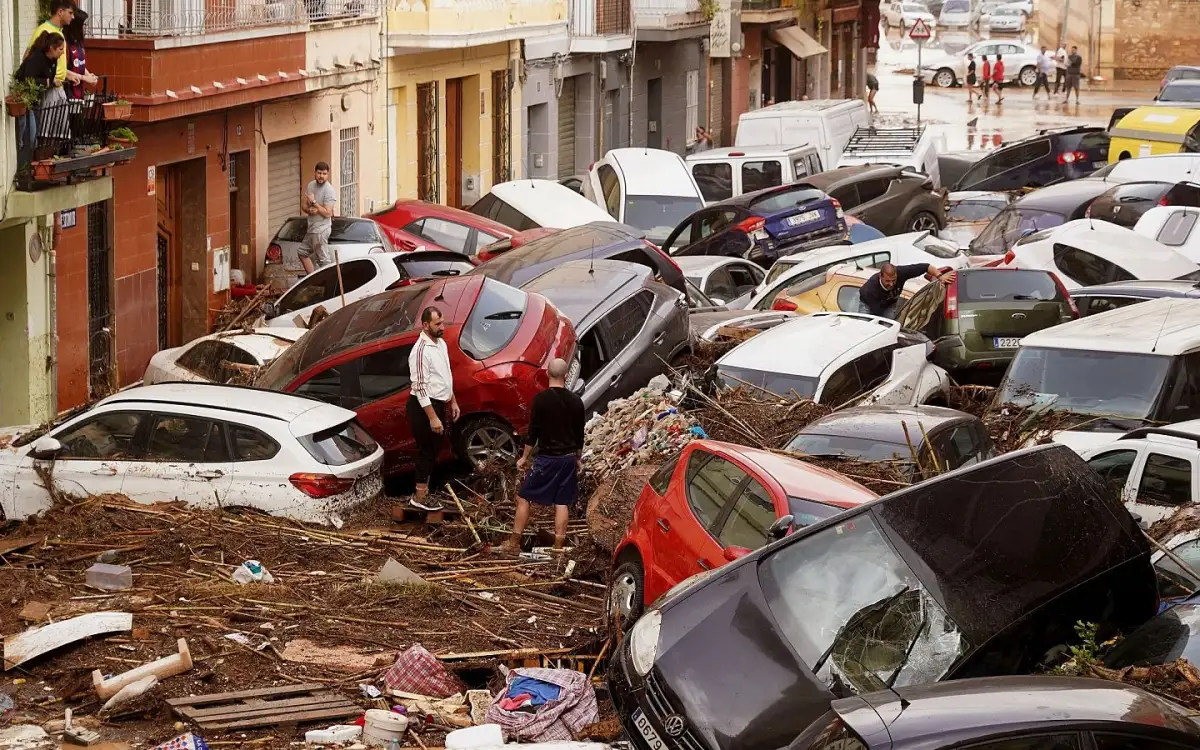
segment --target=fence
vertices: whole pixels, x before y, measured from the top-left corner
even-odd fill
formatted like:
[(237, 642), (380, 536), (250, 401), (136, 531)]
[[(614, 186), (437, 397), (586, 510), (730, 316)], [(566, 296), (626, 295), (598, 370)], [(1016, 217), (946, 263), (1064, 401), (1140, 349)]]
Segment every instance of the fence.
[(630, 0), (570, 0), (571, 10), (571, 33), (575, 36), (598, 36), (630, 33)]
[(304, 24), (318, 21), (379, 15), (383, 0), (128, 0), (88, 0), (81, 3), (89, 13), (87, 32), (92, 38), (191, 36), (263, 26)]
[(116, 100), (114, 96), (102, 93), (89, 96), (83, 100), (62, 100), (32, 107), (19, 126), (19, 164), (25, 166), (35, 162), (86, 155), (96, 147), (103, 146), (107, 139), (111, 124), (105, 117), (103, 104)]

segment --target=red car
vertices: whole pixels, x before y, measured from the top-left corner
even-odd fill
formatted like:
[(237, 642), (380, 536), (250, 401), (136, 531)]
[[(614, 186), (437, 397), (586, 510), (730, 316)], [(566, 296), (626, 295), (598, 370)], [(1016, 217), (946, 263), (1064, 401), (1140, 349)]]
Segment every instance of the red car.
[(497, 257), (505, 252), (518, 248), (531, 241), (563, 230), (553, 228), (537, 227), (515, 233), (510, 237), (495, 242), (480, 250), (477, 256), (478, 261), (482, 263)]
[(398, 251), (415, 250), (420, 244), (430, 249), (452, 250), (473, 257), (484, 247), (513, 235), (513, 229), (490, 219), (459, 209), (418, 200), (397, 200), (392, 207), (366, 215), (382, 227)]
[(806, 526), (879, 497), (874, 492), (841, 475), (786, 456), (733, 444), (709, 440), (696, 440), (662, 465), (642, 490), (625, 535), (616, 548), (611, 604), (626, 622), (632, 622), (649, 605), (675, 585), (696, 574), (724, 565), (790, 532), (792, 528)]
[(255, 385), (262, 388), (306, 395), (356, 411), (360, 422), (385, 450), (384, 472), (394, 473), (411, 469), (416, 447), (405, 414), (410, 391), (408, 356), (419, 335), (421, 310), (433, 304), (443, 312), (455, 393), (461, 412), (440, 460), (448, 460), (455, 453), (476, 463), (491, 456), (514, 460), (517, 454), (516, 435), (526, 432), (533, 396), (548, 386), (546, 364), (555, 356), (571, 361), (575, 354), (576, 335), (571, 323), (547, 299), (482, 276), (468, 275), (416, 284), (381, 293), (339, 309), (314, 327), (264, 370)]

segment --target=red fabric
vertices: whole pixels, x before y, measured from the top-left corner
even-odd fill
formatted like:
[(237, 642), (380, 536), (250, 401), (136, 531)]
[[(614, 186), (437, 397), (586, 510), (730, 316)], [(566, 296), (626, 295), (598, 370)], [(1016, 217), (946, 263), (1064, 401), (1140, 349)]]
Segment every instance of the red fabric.
[(400, 655), (392, 666), (384, 675), (384, 679), (389, 689), (438, 698), (444, 698), (466, 690), (465, 686), (459, 679), (448, 671), (436, 657), (420, 645), (414, 645)]
[(992, 69), (993, 80), (997, 82), (1003, 82), (1004, 78), (1004, 64), (1002, 60), (996, 62)]

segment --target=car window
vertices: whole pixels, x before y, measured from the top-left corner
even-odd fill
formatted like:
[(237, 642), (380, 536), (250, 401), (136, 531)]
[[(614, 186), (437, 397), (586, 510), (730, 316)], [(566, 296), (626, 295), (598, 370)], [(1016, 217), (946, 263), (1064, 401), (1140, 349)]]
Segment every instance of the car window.
[(1197, 220), (1200, 216), (1200, 212), (1192, 211), (1178, 211), (1169, 215), (1156, 236), (1157, 241), (1167, 246), (1182, 246), (1186, 243), (1196, 225)]
[(62, 450), (57, 454), (57, 459), (127, 459), (135, 457), (134, 439), (144, 415), (134, 412), (108, 412), (96, 416), (54, 436), (62, 444)]
[[(1000, 46), (1000, 53), (1003, 55), (1014, 55), (1022, 53), (1023, 50), (1015, 45), (1006, 44)], [(1015, 8), (1010, 10), (1015, 13), (1021, 12)]]
[(756, 266), (752, 267), (742, 263), (733, 263), (724, 267), (731, 279), (734, 288), (738, 296), (751, 292), (762, 280), (764, 275), (762, 270)]
[(426, 217), (418, 231), (414, 233), (448, 250), (467, 253), (467, 241), (471, 230), (467, 226), (435, 217)]
[(256, 429), (242, 425), (228, 425), (228, 430), (234, 453), (234, 459), (240, 461), (248, 461), (267, 460), (274, 457), (279, 452), (279, 446), (273, 439)]
[(866, 203), (881, 197), (886, 194), (889, 188), (892, 183), (892, 179), (883, 178), (879, 179), (874, 179), (864, 180), (857, 183), (858, 199), (860, 203)]
[(1093, 735), (1095, 750), (1185, 750), (1188, 746), (1181, 743), (1171, 742), (1160, 738), (1113, 733), (1095, 732)]
[(1135, 280), (1135, 276), (1119, 266), (1084, 250), (1059, 243), (1054, 244), (1054, 263), (1061, 271), (1081, 285), (1087, 286), (1122, 280)]
[(795, 158), (792, 163), (794, 174), (794, 179), (799, 179), (810, 174), (810, 173), (807, 167), (807, 158)]
[(725, 200), (733, 197), (732, 176), (732, 166), (727, 163), (705, 163), (703, 164), (694, 164), (691, 170), (705, 200), (711, 202)]
[(837, 407), (847, 403), (862, 393), (859, 383), (857, 373), (854, 362), (848, 362), (840, 367), (830, 375), (821, 394), (819, 402), (830, 406)]
[(296, 389), (295, 393), (347, 408), (353, 408), (362, 402), (357, 389), (356, 364), (352, 362), (328, 368), (313, 375)]
[(719, 299), (726, 303), (730, 302), (740, 296), (727, 269), (723, 267), (715, 270), (709, 276), (704, 290), (710, 297)]
[(854, 312), (859, 309), (858, 304), (860, 293), (860, 287), (856, 285), (844, 285), (838, 288), (836, 296), (837, 310)]
[(947, 219), (953, 221), (976, 221), (989, 220), (999, 213), (1005, 206), (1005, 202), (962, 200), (951, 203), (947, 215)]
[(749, 193), (783, 184), (782, 175), (782, 164), (777, 160), (763, 160), (765, 161), (743, 162), (741, 166), (742, 192)]
[(1155, 505), (1176, 506), (1190, 503), (1192, 499), (1192, 465), (1190, 460), (1151, 452), (1147, 457), (1142, 473), (1137, 496), (1138, 502)]
[(738, 214), (732, 210), (711, 210), (703, 213), (696, 218), (693, 241), (705, 238), (728, 227)]
[(1025, 736), (1001, 738), (965, 746), (969, 750), (1077, 750), (1081, 747), (1078, 735), (1073, 733), (1064, 734)]
[(655, 492), (660, 496), (665, 495), (669, 487), (670, 481), (679, 462), (682, 453), (681, 451), (668, 458), (650, 478), (647, 482)]
[(718, 540), (723, 547), (740, 547), (754, 550), (768, 543), (768, 531), (776, 519), (776, 515), (772, 499), (768, 491), (757, 481), (751, 478), (732, 506), (718, 535)]
[(1086, 296), (1076, 298), (1081, 317), (1105, 312), (1145, 301), (1143, 298), (1125, 297)]
[(749, 204), (751, 209), (761, 214), (764, 213), (790, 209), (803, 203), (827, 198), (825, 193), (802, 184), (797, 184), (784, 189), (771, 191), (755, 199)]
[(933, 320), (933, 313), (942, 302), (942, 298), (938, 293), (938, 288), (943, 286), (939, 284), (929, 284), (916, 293), (898, 314), (897, 319), (903, 329), (916, 332), (924, 332), (929, 328)]
[[(183, 353), (176, 361), (179, 366), (205, 379), (219, 382), (222, 378), (222, 362), (226, 360), (236, 361), (237, 354), (240, 350), (226, 342), (211, 340), (206, 340), (198, 343)], [(255, 364), (252, 360), (249, 364)]]
[(1098, 454), (1087, 461), (1088, 465), (1096, 472), (1115, 495), (1120, 497), (1123, 492), (1129, 476), (1137, 459), (1137, 452), (1133, 450), (1114, 450)]
[(729, 461), (702, 450), (695, 450), (690, 456), (687, 471), (687, 484), (686, 495), (692, 512), (703, 527), (707, 529), (711, 528), (730, 497), (747, 476), (745, 472)]
[(340, 264), (341, 272), (341, 290), (338, 281), (338, 267), (332, 265), (322, 268), (311, 274), (280, 298), (277, 307), (277, 315), (285, 315), (339, 297), (342, 292), (348, 293), (356, 290), (373, 280), (377, 276), (378, 272), (374, 262), (368, 259), (354, 259)]
[(307, 218), (303, 217), (288, 219), (281, 228), (276, 232), (275, 241), (294, 242), (302, 242), (307, 232)]
[(489, 245), (499, 241), (504, 238), (495, 236), (481, 230), (476, 230), (476, 237), (473, 252), (467, 253), (473, 256), (477, 254)]
[(610, 215), (615, 219), (619, 219), (622, 201), (619, 180), (613, 168), (607, 165), (602, 164), (597, 169), (605, 204)]
[(604, 316), (603, 323), (607, 331), (607, 338), (614, 355), (622, 351), (634, 341), (649, 316), (654, 297), (653, 292), (644, 289), (618, 305)]
[(338, 243), (368, 243), (381, 241), (375, 221), (334, 217), (331, 222), (329, 242)]
[(477, 360), (483, 360), (498, 353), (512, 340), (520, 326), (527, 304), (528, 298), (525, 292), (492, 279), (486, 279), (473, 308), (460, 333), (459, 345), (465, 355)]
[[(1189, 596), (1197, 588), (1197, 582), (1192, 574), (1184, 570), (1182, 566), (1171, 557), (1163, 555), (1154, 564), (1157, 580), (1157, 587), (1160, 600), (1170, 598)], [(1181, 543), (1171, 548), (1170, 552), (1193, 571), (1200, 573), (1200, 539)]]
[(195, 463), (229, 462), (230, 458), (223, 430), (220, 424), (204, 418), (173, 415), (157, 415), (151, 428), (144, 460)]
[(354, 419), (345, 423), (311, 435), (299, 437), (299, 441), (314, 459), (326, 465), (333, 466), (341, 466), (361, 461), (373, 455), (378, 448), (378, 444)]
[(844, 210), (849, 210), (858, 206), (860, 202), (857, 189), (855, 185), (847, 185), (828, 191), (828, 194), (833, 198), (839, 202)]
[(953, 427), (940, 443), (942, 462), (941, 471), (949, 471), (979, 462), (980, 458), (976, 432), (972, 424), (962, 424)]
[(862, 390), (867, 391), (877, 387), (887, 380), (890, 374), (892, 366), (892, 351), (888, 349), (877, 349), (861, 356), (854, 361), (856, 367)]
[(357, 368), (361, 403), (367, 403), (399, 392), (411, 385), (408, 361), (413, 345), (409, 344), (371, 353), (358, 359)]
[(963, 274), (958, 288), (958, 297), (960, 302), (1029, 300), (1046, 301), (1063, 299), (1061, 292), (1050, 273), (1044, 271), (1009, 269), (999, 273), (991, 270), (984, 272), (974, 272)]

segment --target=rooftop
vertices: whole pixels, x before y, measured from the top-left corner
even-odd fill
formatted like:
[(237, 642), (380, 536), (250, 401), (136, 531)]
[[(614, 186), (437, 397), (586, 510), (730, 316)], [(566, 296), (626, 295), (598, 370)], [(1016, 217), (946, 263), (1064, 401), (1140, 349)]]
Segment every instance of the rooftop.
[(899, 330), (899, 324), (882, 318), (850, 313), (815, 313), (779, 325), (742, 343), (723, 356), (717, 363), (761, 371), (786, 373), (803, 376), (817, 376), (845, 353), (874, 339), (886, 340), (889, 336), (894, 340)]

